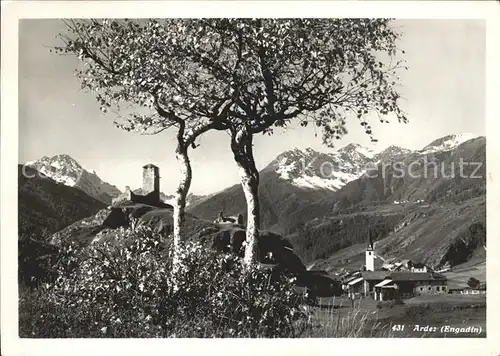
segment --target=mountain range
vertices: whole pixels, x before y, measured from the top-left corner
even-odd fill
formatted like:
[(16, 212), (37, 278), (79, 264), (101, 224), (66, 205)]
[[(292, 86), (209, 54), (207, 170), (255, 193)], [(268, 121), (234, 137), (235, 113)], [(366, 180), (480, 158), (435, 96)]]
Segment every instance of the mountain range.
[[(375, 154), (358, 145), (351, 144), (332, 154), (320, 153), (310, 149), (302, 150), (293, 149), (283, 153), (260, 172), (259, 190), (262, 228), (287, 236), (292, 242), (300, 257), (307, 263), (320, 260), (330, 261), (317, 265), (325, 268), (337, 268), (335, 255), (348, 247), (359, 246), (350, 260), (358, 264), (363, 257), (367, 239), (371, 235), (374, 240), (388, 241), (383, 248), (383, 255), (389, 258), (395, 256), (416, 259), (434, 266), (463, 263), (477, 253), (484, 257), (486, 214), (485, 208), (486, 180), (485, 138), (466, 134), (454, 134), (435, 140), (421, 149), (413, 151), (393, 146)], [(211, 220), (220, 208), (227, 215), (245, 214), (246, 205), (241, 186), (234, 185), (190, 207), (190, 214)]]
[[(333, 153), (323, 153), (310, 149), (300, 150), (295, 148), (279, 155), (260, 172), (260, 184), (259, 189), (263, 227), (272, 228), (281, 233), (289, 233), (293, 228), (293, 222), (288, 221), (291, 213), (296, 222), (318, 216), (313, 206), (320, 206), (328, 212), (362, 202), (365, 199), (371, 202), (382, 200), (414, 200), (431, 198), (432, 190), (424, 194), (402, 188), (398, 190), (398, 184), (402, 184), (403, 180), (398, 181), (393, 168), (407, 166), (420, 160), (421, 164), (412, 164), (417, 173), (425, 168), (422, 163), (428, 161), (440, 161), (449, 155), (463, 143), (474, 140), (474, 136), (466, 134), (457, 134), (444, 137), (434, 141), (420, 150), (414, 151), (392, 145), (378, 153), (372, 151), (357, 144), (350, 144)], [(246, 204), (240, 185), (236, 184), (190, 207), (190, 211), (194, 214), (208, 219), (218, 209), (222, 209), (228, 215), (245, 214)], [(427, 184), (443, 184), (441, 179), (426, 178)], [(443, 162), (444, 166), (450, 166), (450, 162)], [(478, 138), (479, 142), (484, 142), (484, 138)], [(476, 159), (484, 161), (484, 156)], [(416, 180), (412, 186), (422, 180)], [(412, 180), (406, 177), (408, 183)]]
[[(458, 264), (475, 256), (481, 256), (485, 241), (485, 138), (466, 134), (454, 134), (437, 139), (419, 150), (410, 150), (393, 145), (378, 153), (357, 144), (350, 144), (332, 153), (319, 152), (309, 148), (304, 150), (295, 148), (281, 153), (260, 172), (259, 192), (262, 228), (287, 237), (292, 243), (299, 256), (307, 263), (314, 261), (323, 268), (336, 268), (338, 259), (356, 261), (364, 252), (364, 242), (370, 234), (386, 256), (405, 256), (419, 259), (436, 266), (447, 262)], [(101, 180), (94, 172), (83, 169), (77, 162), (66, 154), (29, 163), (57, 182), (73, 187), (108, 205), (112, 197), (120, 193), (116, 187)], [(192, 216), (213, 221), (221, 210), (226, 215), (246, 214), (246, 202), (240, 185), (236, 184), (219, 192), (205, 196), (188, 195), (188, 211)], [(347, 249), (352, 252), (349, 258), (335, 258)], [(170, 202), (174, 196), (163, 194), (163, 199)], [(428, 175), (436, 169), (442, 174), (436, 176)], [(460, 162), (479, 163), (461, 167)]]
[[(434, 141), (418, 152), (392, 145), (377, 153), (370, 149), (354, 143), (349, 144), (332, 153), (322, 153), (309, 148), (302, 150), (296, 148), (283, 152), (264, 168), (263, 173), (274, 172), (282, 179), (300, 188), (324, 188), (334, 191), (338, 190), (348, 183), (360, 177), (370, 168), (379, 163), (396, 159), (414, 153), (423, 155), (435, 152), (448, 151), (475, 137), (469, 134), (456, 134), (446, 136)], [(70, 156), (66, 154), (60, 154), (52, 157), (45, 156), (38, 160), (24, 163), (38, 170), (45, 176), (65, 185), (78, 188), (96, 199), (110, 205), (112, 198), (122, 193), (116, 186), (102, 180), (94, 170), (86, 169)], [(199, 200), (205, 197), (189, 193), (188, 198), (188, 205), (192, 205)], [(161, 193), (161, 199), (166, 202), (172, 202), (175, 195)], [(141, 189), (139, 188), (133, 191), (139, 193)]]

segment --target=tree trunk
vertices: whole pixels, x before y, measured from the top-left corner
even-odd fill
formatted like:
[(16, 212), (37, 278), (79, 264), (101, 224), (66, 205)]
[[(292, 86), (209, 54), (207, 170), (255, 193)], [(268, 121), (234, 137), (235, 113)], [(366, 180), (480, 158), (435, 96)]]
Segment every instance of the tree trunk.
[(190, 187), (192, 178), (192, 172), (190, 163), (187, 152), (187, 148), (182, 145), (178, 145), (176, 152), (176, 159), (180, 166), (181, 175), (179, 185), (176, 192), (176, 201), (173, 213), (173, 268), (175, 269), (178, 267), (180, 250), (182, 246), (181, 245), (184, 238), (185, 213), (186, 201), (186, 197)]
[(245, 250), (244, 261), (248, 266), (259, 260), (257, 243), (260, 226), (260, 211), (258, 194), (259, 174), (254, 162), (253, 151), (253, 136), (244, 125), (241, 129), (231, 131), (231, 147), (238, 169), (243, 190), (247, 205), (247, 216)]

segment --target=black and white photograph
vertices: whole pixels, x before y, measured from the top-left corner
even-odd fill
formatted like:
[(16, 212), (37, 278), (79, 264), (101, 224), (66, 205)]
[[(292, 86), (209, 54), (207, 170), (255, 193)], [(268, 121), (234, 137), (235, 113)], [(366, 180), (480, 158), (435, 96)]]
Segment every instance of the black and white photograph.
[[(21, 339), (73, 339), (382, 338), (485, 339), (491, 336), (487, 326), (487, 248), (487, 128), (487, 21), (483, 18), (422, 18), (367, 16), (274, 17), (270, 16), (136, 17), (111, 16), (27, 18), (18, 19), (17, 145), (8, 154), (17, 157), (17, 184), (10, 197), (16, 201), (17, 235), (2, 236), (2, 251), (5, 241), (17, 246), (16, 269), (8, 271), (17, 282), (17, 325), (10, 325)], [(2, 189), (2, 225), (6, 197)]]

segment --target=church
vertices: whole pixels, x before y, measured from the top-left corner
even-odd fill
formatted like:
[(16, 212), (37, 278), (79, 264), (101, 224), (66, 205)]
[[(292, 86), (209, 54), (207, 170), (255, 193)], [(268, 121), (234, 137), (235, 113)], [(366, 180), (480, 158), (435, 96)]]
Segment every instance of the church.
[(374, 248), (372, 239), (370, 234), (368, 244), (365, 253), (365, 267), (366, 271), (375, 271), (375, 259)]
[[(405, 268), (401, 269), (390, 270), (383, 268), (375, 270), (375, 251), (373, 242), (370, 235), (365, 252), (365, 264), (362, 272), (352, 279), (347, 281), (347, 289), (349, 298), (356, 298), (360, 296), (371, 296), (376, 300), (386, 300), (404, 298), (409, 298), (417, 295), (426, 294), (447, 294), (447, 278), (442, 275), (421, 267), (422, 264), (413, 264), (409, 261)], [(417, 268), (413, 269), (413, 265), (417, 265)]]

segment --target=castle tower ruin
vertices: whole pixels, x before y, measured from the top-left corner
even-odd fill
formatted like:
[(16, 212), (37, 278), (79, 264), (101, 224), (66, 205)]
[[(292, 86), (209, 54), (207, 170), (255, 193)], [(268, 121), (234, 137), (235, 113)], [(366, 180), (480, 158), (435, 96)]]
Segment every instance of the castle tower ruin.
[(150, 197), (154, 200), (160, 202), (160, 187), (159, 182), (160, 178), (159, 173), (159, 168), (152, 164), (148, 164), (143, 167), (143, 180), (142, 195)]

